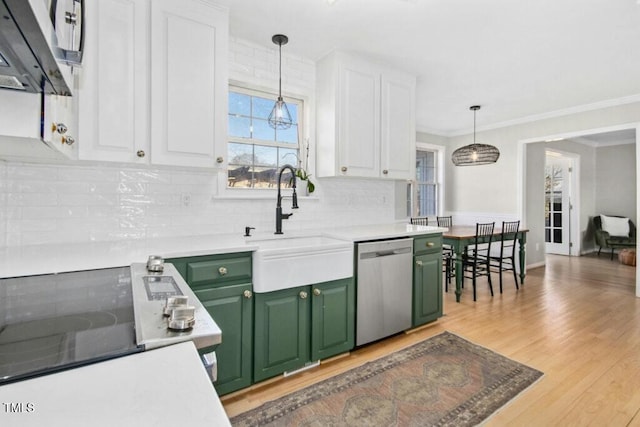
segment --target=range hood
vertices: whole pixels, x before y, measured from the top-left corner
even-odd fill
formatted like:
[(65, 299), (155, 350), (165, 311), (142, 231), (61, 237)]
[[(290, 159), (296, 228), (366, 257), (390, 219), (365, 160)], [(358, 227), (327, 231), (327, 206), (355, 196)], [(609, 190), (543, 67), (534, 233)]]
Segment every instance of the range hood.
[[(16, 90), (24, 92), (52, 94), (70, 96), (72, 79), (69, 64), (79, 64), (81, 57), (83, 37), (72, 35), (73, 44), (79, 45), (78, 50), (66, 49), (59, 46), (59, 40), (56, 31), (56, 16), (62, 14), (67, 18), (59, 25), (65, 25), (69, 28), (60, 28), (58, 32), (65, 30), (76, 31), (76, 26), (82, 24), (82, 2), (75, 0), (64, 1), (22, 0), (0, 0), (0, 88)], [(58, 7), (69, 7), (71, 11), (58, 11)], [(51, 10), (46, 9), (49, 2)]]

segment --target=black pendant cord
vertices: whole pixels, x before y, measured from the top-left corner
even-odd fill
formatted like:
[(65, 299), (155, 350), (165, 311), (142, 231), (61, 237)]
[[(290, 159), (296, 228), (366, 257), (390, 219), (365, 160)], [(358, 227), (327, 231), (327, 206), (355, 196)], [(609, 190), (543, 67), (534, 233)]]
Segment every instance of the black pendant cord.
[(474, 109), (474, 127), (473, 142), (475, 145), (476, 141), (476, 111), (478, 111)]
[(281, 67), (282, 59), (281, 50), (282, 44), (280, 41), (279, 46), (279, 99), (282, 99), (281, 90), (281, 84), (282, 80), (281, 73)]

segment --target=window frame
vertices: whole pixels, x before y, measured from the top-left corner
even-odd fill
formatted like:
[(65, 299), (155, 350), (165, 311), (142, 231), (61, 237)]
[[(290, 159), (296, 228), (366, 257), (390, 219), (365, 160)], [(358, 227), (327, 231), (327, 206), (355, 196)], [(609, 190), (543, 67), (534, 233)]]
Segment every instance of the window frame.
[[(287, 162), (297, 169), (303, 163), (308, 145), (308, 138), (303, 137), (306, 131), (306, 123), (305, 119), (308, 100), (303, 96), (289, 95), (283, 94), (283, 98), (288, 105), (296, 104), (297, 108), (297, 144), (280, 142), (255, 138), (247, 138), (231, 136), (228, 131), (225, 143), (228, 157), (229, 143), (237, 143), (249, 146), (259, 146), (281, 148), (297, 151), (296, 159), (292, 162)], [(252, 195), (269, 194), (276, 190), (275, 188), (257, 187), (234, 187), (228, 185), (228, 176), (230, 159), (227, 159), (227, 167), (218, 175), (219, 179), (219, 194), (232, 195)], [(230, 81), (228, 85), (228, 93), (234, 92), (246, 95), (259, 97), (265, 99), (273, 99), (273, 103), (277, 99), (278, 95), (275, 91), (267, 89), (261, 88), (235, 81)]]
[[(441, 216), (444, 210), (445, 176), (444, 169), (445, 147), (433, 144), (418, 142), (416, 144), (416, 157), (418, 151), (427, 151), (435, 153), (435, 181), (434, 183), (436, 192), (435, 205), (435, 216)], [(409, 187), (410, 199), (408, 205), (412, 211), (407, 213), (409, 217), (418, 216), (419, 209), (418, 202), (418, 181), (416, 175), (409, 182)]]

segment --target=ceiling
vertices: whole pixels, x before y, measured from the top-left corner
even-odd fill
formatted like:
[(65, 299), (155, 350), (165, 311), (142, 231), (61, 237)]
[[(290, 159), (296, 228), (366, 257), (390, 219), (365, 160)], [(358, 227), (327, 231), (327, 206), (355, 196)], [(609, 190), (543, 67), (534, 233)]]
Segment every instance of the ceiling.
[(417, 75), (417, 130), (444, 135), (453, 135), (470, 131), (474, 119), (468, 107), (477, 104), (483, 107), (477, 114), (477, 126), (480, 130), (592, 104), (605, 105), (621, 98), (640, 99), (640, 0), (292, 0), (215, 0), (230, 9), (230, 35), (272, 48), (271, 35), (279, 33), (289, 35), (289, 42), (282, 51), (315, 61), (335, 48), (359, 52), (388, 62)]

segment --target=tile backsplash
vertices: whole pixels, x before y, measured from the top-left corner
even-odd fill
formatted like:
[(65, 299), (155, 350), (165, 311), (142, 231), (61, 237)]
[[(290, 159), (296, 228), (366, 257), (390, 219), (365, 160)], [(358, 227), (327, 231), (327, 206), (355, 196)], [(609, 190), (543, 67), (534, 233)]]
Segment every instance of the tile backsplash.
[[(106, 241), (218, 233), (243, 233), (245, 226), (254, 226), (257, 232), (273, 232), (275, 228), (275, 192), (267, 190), (264, 198), (252, 199), (216, 198), (216, 175), (207, 171), (180, 171), (112, 165), (103, 166), (31, 164), (12, 162), (0, 162), (0, 229), (4, 246), (20, 246), (36, 244)], [(317, 189), (312, 197), (300, 197), (300, 207), (283, 225), (284, 231), (387, 222), (394, 220), (394, 183), (389, 181), (332, 178), (317, 180)], [(289, 202), (286, 198), (282, 206), (289, 212)]]

